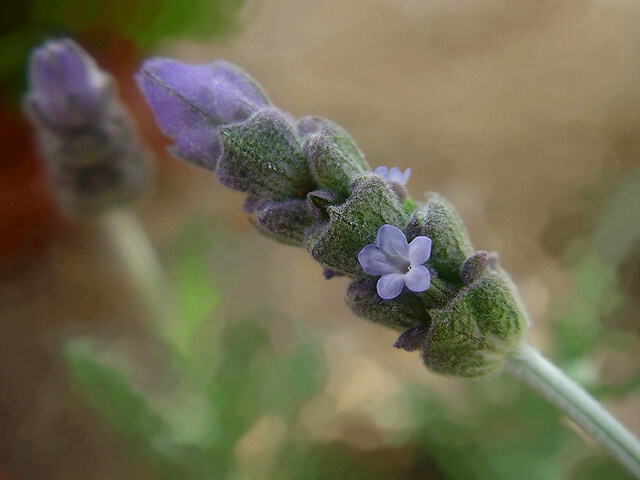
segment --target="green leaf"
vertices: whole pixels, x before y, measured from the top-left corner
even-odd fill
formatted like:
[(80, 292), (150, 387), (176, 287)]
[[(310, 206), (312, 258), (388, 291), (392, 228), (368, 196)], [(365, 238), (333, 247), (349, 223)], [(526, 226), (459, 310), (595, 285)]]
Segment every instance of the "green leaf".
[(110, 426), (122, 433), (133, 436), (148, 437), (155, 435), (160, 429), (162, 422), (158, 415), (154, 412), (144, 395), (132, 387), (131, 383), (125, 374), (114, 367), (109, 365), (96, 354), (94, 346), (87, 340), (79, 339), (71, 342), (67, 345), (65, 359), (80, 388), (94, 408), (98, 409), (105, 417)]

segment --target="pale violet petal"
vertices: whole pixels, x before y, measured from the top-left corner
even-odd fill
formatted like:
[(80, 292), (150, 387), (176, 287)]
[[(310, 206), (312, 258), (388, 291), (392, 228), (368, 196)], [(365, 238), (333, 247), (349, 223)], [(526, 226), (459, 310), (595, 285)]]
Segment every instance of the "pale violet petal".
[(431, 283), (431, 275), (428, 269), (422, 265), (413, 265), (410, 269), (404, 276), (404, 281), (408, 289), (414, 292), (422, 292), (428, 289)]
[(389, 224), (385, 224), (379, 228), (376, 240), (376, 246), (379, 248), (397, 264), (399, 260), (409, 261), (409, 248), (408, 243), (404, 234), (399, 228)]
[(397, 167), (392, 167), (389, 172), (388, 176), (388, 180), (392, 182), (395, 182), (402, 183), (403, 174), (402, 174), (401, 170)]
[(401, 183), (404, 185), (406, 185), (408, 181), (411, 174), (411, 168), (407, 168), (403, 174), (402, 175)]
[(377, 167), (374, 173), (381, 176), (386, 179), (388, 176), (388, 170), (386, 166), (381, 166)]
[(412, 266), (420, 265), (426, 262), (430, 258), (432, 246), (432, 241), (429, 237), (423, 236), (417, 236), (409, 245), (409, 258)]
[(393, 273), (399, 273), (397, 267), (389, 261), (386, 255), (374, 245), (368, 245), (359, 252), (358, 257), (359, 262), (365, 272), (372, 275), (381, 275)]
[(405, 283), (404, 280), (405, 275), (398, 273), (392, 273), (381, 276), (377, 283), (377, 290), (378, 294), (381, 298), (386, 300), (395, 298), (401, 293)]

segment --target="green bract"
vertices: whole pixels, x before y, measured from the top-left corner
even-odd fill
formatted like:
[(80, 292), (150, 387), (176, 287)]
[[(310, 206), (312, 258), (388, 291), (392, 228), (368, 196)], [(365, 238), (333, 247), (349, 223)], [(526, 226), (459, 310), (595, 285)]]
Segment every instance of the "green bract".
[(442, 374), (469, 377), (482, 375), (496, 370), (501, 366), (506, 354), (516, 349), (525, 338), (528, 325), (526, 316), (511, 281), (501, 269), (489, 271), (477, 281), (462, 290), (446, 309), (429, 310), (433, 323), (433, 333), (430, 340), (423, 350), (423, 359), (428, 368)]
[(262, 197), (273, 199), (305, 198), (308, 192), (315, 187), (309, 170), (308, 161), (301, 149), (301, 139), (280, 111), (268, 109), (260, 111), (243, 122), (220, 127), (224, 150), (216, 169), (216, 177), (226, 186)]
[(433, 243), (431, 256), (429, 263), (437, 273), (439, 277), (458, 286), (462, 286), (461, 268), (466, 258), (473, 254), (473, 249), (466, 229), (462, 220), (451, 204), (449, 203), (437, 193), (428, 193), (426, 203), (414, 212), (406, 228), (407, 238), (410, 240), (421, 235), (431, 238)]
[(317, 123), (317, 131), (309, 135), (305, 142), (303, 149), (310, 162), (311, 173), (319, 186), (335, 192), (345, 198), (349, 196), (352, 184), (357, 176), (366, 172), (370, 169), (363, 155), (349, 135), (343, 128), (326, 119), (314, 119)]
[(365, 246), (374, 242), (379, 228), (382, 224), (402, 225), (406, 223), (407, 216), (396, 195), (385, 180), (374, 174), (367, 173), (357, 178), (353, 185), (351, 196), (342, 204), (337, 206), (327, 205), (326, 210), (329, 220), (321, 223), (309, 231), (304, 243), (311, 255), (325, 267), (353, 276), (365, 276), (364, 272), (358, 262), (358, 253)]
[(356, 314), (373, 322), (398, 330), (403, 330), (411, 327), (419, 323), (429, 327), (431, 320), (424, 304), (419, 297), (407, 291), (392, 300), (384, 300), (376, 293), (376, 279), (370, 277), (355, 280), (349, 287), (347, 293), (347, 303)]

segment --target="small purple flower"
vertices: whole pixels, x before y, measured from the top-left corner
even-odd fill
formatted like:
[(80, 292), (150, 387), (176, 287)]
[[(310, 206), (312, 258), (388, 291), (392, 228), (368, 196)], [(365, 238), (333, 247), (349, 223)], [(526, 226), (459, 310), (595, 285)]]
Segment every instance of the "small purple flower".
[(382, 275), (377, 284), (377, 291), (379, 296), (385, 300), (392, 299), (400, 295), (404, 286), (415, 292), (422, 292), (428, 289), (431, 283), (431, 276), (429, 270), (423, 264), (430, 258), (432, 242), (430, 238), (425, 236), (418, 236), (410, 244), (401, 230), (393, 225), (385, 224), (379, 228), (375, 244), (369, 245), (363, 248), (358, 255), (359, 262), (365, 272), (372, 275)]
[(219, 60), (211, 64), (203, 65), (190, 65), (166, 58), (154, 58), (144, 62), (136, 78), (140, 87), (155, 113), (158, 124), (165, 134), (174, 138), (176, 145), (173, 150), (175, 154), (184, 159), (206, 168), (214, 170), (222, 152), (222, 146), (217, 126), (243, 121), (259, 110), (270, 106), (269, 100), (255, 81), (240, 68), (230, 63)]
[(42, 46), (34, 50), (30, 58), (28, 74), (29, 92), (25, 100), (27, 108), (33, 120), (53, 129), (73, 129), (82, 125), (95, 124), (101, 121), (104, 113), (104, 102), (112, 87), (110, 77), (98, 68), (94, 60), (72, 40), (68, 39), (48, 41)]
[(386, 166), (381, 166), (375, 169), (375, 173), (381, 176), (387, 180), (391, 182), (398, 183), (404, 186), (407, 183), (411, 173), (411, 168), (407, 168), (403, 173), (398, 167), (393, 167), (389, 170)]

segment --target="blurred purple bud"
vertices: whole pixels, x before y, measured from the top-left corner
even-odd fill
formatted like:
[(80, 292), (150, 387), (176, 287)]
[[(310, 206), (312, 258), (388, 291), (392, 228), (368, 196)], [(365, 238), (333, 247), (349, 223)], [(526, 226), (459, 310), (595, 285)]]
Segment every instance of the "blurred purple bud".
[(422, 292), (427, 290), (431, 283), (431, 275), (428, 269), (423, 264), (429, 259), (431, 252), (431, 239), (424, 236), (417, 237), (409, 244), (404, 234), (399, 228), (387, 224), (379, 228), (375, 244), (369, 245), (363, 248), (358, 255), (359, 262), (365, 272), (372, 275), (382, 275), (377, 284), (377, 291), (380, 297), (386, 300), (395, 298), (401, 293), (404, 286), (414, 292)]
[(174, 139), (176, 144), (172, 150), (177, 156), (207, 169), (214, 170), (222, 153), (222, 144), (217, 127), (245, 120), (258, 110), (269, 107), (270, 102), (257, 83), (240, 68), (230, 63), (219, 60), (209, 65), (190, 65), (166, 58), (154, 58), (144, 62), (136, 78), (140, 87), (155, 113), (157, 122), (164, 133)]
[(70, 39), (48, 41), (31, 53), (29, 69), (29, 89), (24, 100), (25, 112), (34, 125), (40, 154), (49, 168), (55, 194), (61, 207), (68, 213), (76, 215), (98, 215), (114, 207), (128, 204), (141, 195), (149, 181), (148, 153), (138, 136), (127, 110), (117, 97), (114, 83), (110, 76), (98, 68), (92, 58)]
[(94, 60), (72, 40), (67, 39), (51, 40), (33, 51), (30, 58), (28, 74), (29, 91), (26, 96), (25, 101), (27, 111), (32, 120), (52, 129), (61, 130), (77, 128), (89, 124), (95, 124), (101, 121), (104, 110), (103, 106), (112, 88), (110, 77), (98, 68)]

